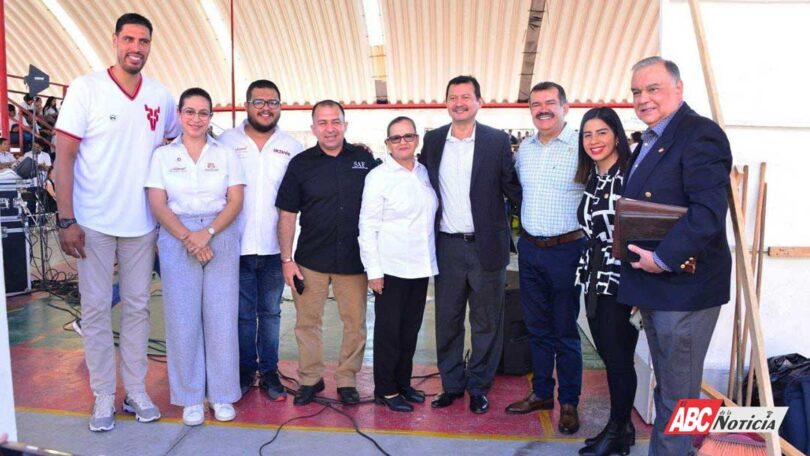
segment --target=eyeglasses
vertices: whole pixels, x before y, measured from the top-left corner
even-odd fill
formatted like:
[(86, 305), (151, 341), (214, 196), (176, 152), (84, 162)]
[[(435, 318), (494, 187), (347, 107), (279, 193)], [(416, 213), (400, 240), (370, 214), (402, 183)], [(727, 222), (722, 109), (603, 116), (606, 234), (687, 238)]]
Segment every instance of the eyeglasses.
[(189, 118), (197, 117), (201, 120), (206, 120), (210, 119), (212, 115), (212, 111), (204, 110), (196, 111), (190, 108), (186, 108), (181, 111), (181, 114)]
[(253, 107), (257, 109), (261, 109), (267, 105), (268, 106), (273, 109), (280, 107), (281, 103), (279, 99), (260, 99), (256, 98), (248, 101)]
[(403, 135), (394, 135), (387, 138), (386, 137), (386, 141), (391, 144), (399, 144), (403, 139), (408, 143), (414, 142), (418, 138), (419, 134), (409, 134), (411, 133)]

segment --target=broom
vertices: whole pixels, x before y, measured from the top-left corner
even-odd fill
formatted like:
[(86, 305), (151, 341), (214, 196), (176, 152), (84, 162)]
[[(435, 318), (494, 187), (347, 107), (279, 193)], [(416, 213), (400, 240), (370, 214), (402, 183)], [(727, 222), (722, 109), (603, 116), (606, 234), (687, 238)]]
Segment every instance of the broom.
[(728, 434), (709, 434), (704, 440), (698, 451), (698, 456), (766, 456), (767, 454), (765, 442), (756, 434), (746, 433), (732, 433)]

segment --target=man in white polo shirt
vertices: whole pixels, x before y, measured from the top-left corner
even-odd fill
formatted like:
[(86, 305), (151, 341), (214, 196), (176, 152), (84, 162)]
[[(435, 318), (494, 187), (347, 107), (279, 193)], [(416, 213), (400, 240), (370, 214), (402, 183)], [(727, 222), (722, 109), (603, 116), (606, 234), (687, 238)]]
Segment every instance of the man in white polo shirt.
[(114, 426), (116, 379), (115, 350), (112, 330), (110, 297), (112, 293), (114, 261), (118, 257), (122, 305), (120, 340), (121, 374), (126, 393), (122, 409), (136, 415), (137, 421), (146, 422), (160, 419), (160, 413), (145, 391), (144, 381), (148, 365), (146, 353), (149, 331), (149, 288), (155, 252), (156, 224), (149, 210), (144, 188), (152, 152), (163, 140), (179, 135), (175, 103), (167, 89), (158, 82), (143, 76), (141, 71), (150, 53), (152, 26), (147, 18), (130, 12), (118, 18), (112, 40), (117, 59), (116, 64), (106, 70), (85, 75), (73, 81), (64, 100), (56, 127), (59, 138), (57, 149), (56, 183), (61, 247), (68, 254), (77, 258), (81, 299), (83, 342), (95, 403), (89, 426), (91, 431), (110, 431)]
[(271, 400), (285, 400), (286, 393), (277, 373), (281, 311), (280, 305), (284, 284), (281, 267), (280, 250), (276, 233), (278, 213), (275, 207), (276, 194), (291, 158), (303, 150), (302, 144), (277, 126), (281, 113), (280, 92), (276, 84), (268, 80), (255, 80), (247, 89), (245, 106), (248, 117), (242, 124), (223, 133), (216, 139), (232, 148), (242, 164), (247, 180), (243, 209), (240, 217), (241, 239), (239, 321), (240, 379), (243, 395), (254, 382), (257, 371), (260, 376), (260, 387)]

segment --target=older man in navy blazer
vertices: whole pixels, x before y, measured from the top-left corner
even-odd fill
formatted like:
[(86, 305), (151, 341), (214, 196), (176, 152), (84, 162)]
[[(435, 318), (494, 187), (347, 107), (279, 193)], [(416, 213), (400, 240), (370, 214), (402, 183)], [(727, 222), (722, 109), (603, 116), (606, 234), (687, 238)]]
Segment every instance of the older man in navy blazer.
[[(487, 395), (501, 357), (505, 268), (509, 261), (510, 228), (505, 214), (504, 195), (519, 204), (521, 197), (521, 188), (514, 169), (509, 136), (503, 132), (476, 122), (475, 118), (482, 101), (479, 83), (473, 76), (459, 76), (449, 81), (446, 90), (446, 102), (452, 123), (425, 134), (420, 161), (427, 169), (431, 183), (439, 197), (440, 205), (437, 216), (437, 258), (439, 273), (435, 280), (436, 338), (438, 367), (441, 375), (443, 391), (432, 403), (433, 408), (447, 407), (463, 395), (466, 388), (470, 395), (470, 410), (475, 413), (485, 413), (489, 407)], [(466, 366), (463, 358), (466, 308), (469, 299), (472, 352)]]
[(721, 306), (730, 300), (731, 257), (726, 236), (725, 223), (728, 208), (727, 191), (732, 158), (728, 138), (715, 122), (699, 115), (683, 102), (683, 84), (676, 64), (658, 57), (649, 57), (634, 64), (631, 86), (636, 114), (648, 126), (636, 151), (624, 192), (625, 197), (646, 201), (688, 207), (687, 213), (652, 251), (633, 246), (628, 248), (640, 256), (640, 261), (622, 264), (619, 302), (641, 309), (657, 382), (654, 394), (656, 416), (649, 455), (685, 455), (692, 451), (690, 436), (664, 435), (664, 429), (679, 399), (699, 397), (704, 361)]

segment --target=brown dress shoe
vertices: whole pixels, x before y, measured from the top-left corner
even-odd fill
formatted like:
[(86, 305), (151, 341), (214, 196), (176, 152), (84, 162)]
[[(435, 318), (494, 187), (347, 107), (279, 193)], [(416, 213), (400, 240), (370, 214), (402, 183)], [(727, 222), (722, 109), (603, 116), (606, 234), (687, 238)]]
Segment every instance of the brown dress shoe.
[(539, 410), (550, 410), (554, 408), (554, 404), (553, 397), (545, 399), (540, 399), (532, 392), (528, 397), (523, 400), (515, 402), (507, 406), (505, 410), (507, 414), (525, 414)]
[(569, 404), (562, 404), (560, 410), (560, 417), (558, 427), (559, 431), (564, 434), (571, 434), (576, 433), (579, 429), (580, 425), (576, 406)]

